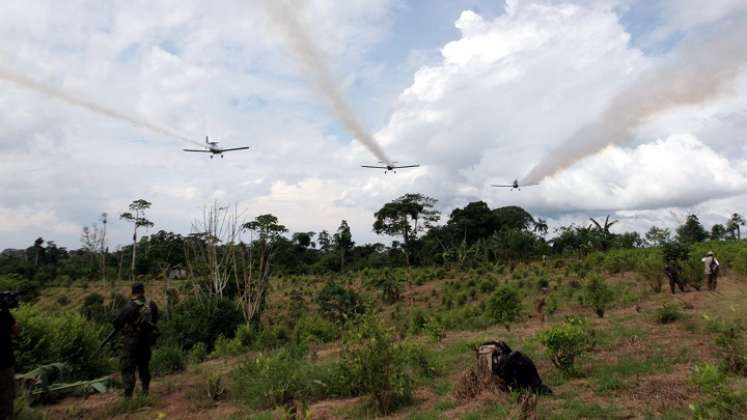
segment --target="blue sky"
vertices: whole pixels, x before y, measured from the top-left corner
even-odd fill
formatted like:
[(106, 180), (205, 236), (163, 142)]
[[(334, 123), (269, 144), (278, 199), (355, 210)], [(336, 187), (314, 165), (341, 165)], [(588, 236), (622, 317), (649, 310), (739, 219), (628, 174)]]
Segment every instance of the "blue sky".
[[(733, 74), (697, 98), (648, 114), (632, 110), (639, 118), (614, 145), (573, 157), (573, 164), (544, 178), (540, 187), (515, 194), (491, 189), (488, 185), (523, 176), (572, 142), (583, 127), (610, 123), (604, 112), (629, 101), (636, 88), (676, 96), (664, 77), (659, 85), (646, 86), (645, 80), (662, 69), (695, 83), (709, 78), (677, 55), (706, 38), (715, 51), (727, 48), (734, 35), (727, 22), (745, 27), (747, 6), (743, 0), (716, 0), (706, 4), (693, 0), (517, 0), (499, 1), (311, 0), (295, 10), (365, 129), (397, 160), (421, 163), (424, 167), (392, 176), (358, 167), (376, 160), (336, 118), (278, 29), (266, 15), (262, 1), (96, 2), (73, 1), (63, 10), (50, 0), (2, 2), (0, 11), (0, 95), (0, 193), (0, 248), (27, 246), (39, 235), (70, 247), (79, 247), (80, 231), (102, 212), (111, 214), (112, 247), (127, 241), (129, 227), (115, 218), (131, 201), (142, 197), (154, 203), (150, 216), (159, 228), (187, 234), (205, 206), (215, 201), (241, 206), (248, 216), (271, 212), (294, 231), (334, 230), (343, 218), (349, 221), (357, 243), (390, 240), (371, 233), (372, 215), (383, 203), (405, 193), (419, 192), (435, 196), (443, 213), (474, 200), (486, 200), (491, 206), (520, 205), (556, 226), (608, 214), (620, 220), (617, 228), (644, 231), (652, 225), (673, 226), (688, 212), (697, 212), (707, 224), (720, 222), (735, 210), (744, 213), (747, 202), (747, 147), (743, 137), (747, 124), (747, 59), (740, 50), (715, 63), (733, 66)], [(229, 145), (252, 145), (252, 151), (233, 154), (220, 161), (180, 152), (185, 142), (28, 90), (12, 78), (21, 75), (70, 96), (176, 132), (200, 142), (206, 134)], [(645, 95), (631, 102), (646, 103)]]

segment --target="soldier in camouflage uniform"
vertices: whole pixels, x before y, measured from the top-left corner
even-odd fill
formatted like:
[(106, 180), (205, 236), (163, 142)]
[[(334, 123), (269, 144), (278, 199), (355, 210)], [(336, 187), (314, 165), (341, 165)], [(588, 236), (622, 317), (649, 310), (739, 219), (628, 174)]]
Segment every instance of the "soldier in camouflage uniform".
[(114, 322), (114, 328), (121, 331), (123, 336), (123, 347), (120, 365), (125, 398), (131, 398), (135, 387), (135, 371), (137, 370), (142, 386), (143, 395), (148, 395), (150, 379), (149, 363), (151, 356), (151, 348), (158, 335), (157, 323), (158, 319), (158, 309), (155, 303), (146, 299), (143, 283), (135, 283), (132, 287), (132, 298), (123, 308)]

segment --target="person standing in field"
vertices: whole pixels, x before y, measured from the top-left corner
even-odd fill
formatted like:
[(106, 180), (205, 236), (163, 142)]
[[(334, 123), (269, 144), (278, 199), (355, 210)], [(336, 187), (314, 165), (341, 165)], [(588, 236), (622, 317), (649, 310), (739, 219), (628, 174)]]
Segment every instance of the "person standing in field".
[(147, 397), (151, 377), (149, 367), (151, 356), (151, 348), (159, 334), (157, 326), (158, 318), (158, 309), (156, 304), (146, 299), (144, 285), (138, 282), (132, 285), (132, 298), (124, 307), (114, 322), (114, 328), (122, 331), (123, 339), (123, 347), (120, 365), (125, 398), (132, 398), (135, 386), (135, 373), (137, 369), (142, 388), (142, 394)]
[(14, 414), (15, 385), (14, 370), (14, 366), (15, 362), (13, 348), (13, 337), (18, 335), (18, 326), (14, 318), (7, 307), (0, 309), (0, 420), (9, 420), (13, 418)]
[(669, 280), (670, 289), (672, 294), (675, 294), (676, 289), (675, 286), (679, 286), (680, 292), (685, 293), (684, 283), (680, 275), (680, 267), (674, 259), (669, 259), (665, 267), (665, 273)]
[(709, 290), (715, 290), (717, 285), (717, 281), (719, 272), (720, 264), (715, 255), (713, 251), (709, 251), (705, 257), (701, 260), (704, 264), (704, 272), (706, 276)]

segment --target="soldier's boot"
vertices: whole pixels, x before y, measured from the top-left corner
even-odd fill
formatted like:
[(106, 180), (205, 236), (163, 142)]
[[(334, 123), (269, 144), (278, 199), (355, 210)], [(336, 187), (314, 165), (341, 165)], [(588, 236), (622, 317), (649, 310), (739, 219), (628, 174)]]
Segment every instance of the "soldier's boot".
[(149, 393), (149, 387), (151, 379), (151, 376), (149, 371), (149, 367), (147, 363), (142, 363), (139, 367), (138, 373), (140, 378), (142, 389), (142, 395), (147, 397)]

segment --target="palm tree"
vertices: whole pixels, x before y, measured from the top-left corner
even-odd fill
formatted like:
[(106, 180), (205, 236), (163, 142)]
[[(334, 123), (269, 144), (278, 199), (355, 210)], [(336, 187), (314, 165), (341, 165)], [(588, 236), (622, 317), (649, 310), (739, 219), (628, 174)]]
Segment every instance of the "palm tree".
[(597, 222), (594, 218), (590, 218), (594, 225), (595, 225), (596, 231), (601, 236), (600, 241), (601, 250), (606, 251), (609, 247), (610, 242), (613, 235), (610, 231), (611, 226), (619, 222), (617, 220), (609, 221), (610, 217), (608, 214), (603, 225)]
[(548, 227), (547, 223), (544, 219), (538, 218), (536, 222), (534, 224), (534, 231), (539, 234), (543, 236), (547, 234), (549, 228)]
[(737, 213), (734, 213), (727, 224), (726, 230), (730, 233), (733, 239), (741, 240), (741, 231), (740, 226), (745, 226), (745, 220), (743, 216)]

